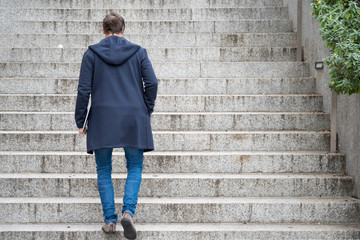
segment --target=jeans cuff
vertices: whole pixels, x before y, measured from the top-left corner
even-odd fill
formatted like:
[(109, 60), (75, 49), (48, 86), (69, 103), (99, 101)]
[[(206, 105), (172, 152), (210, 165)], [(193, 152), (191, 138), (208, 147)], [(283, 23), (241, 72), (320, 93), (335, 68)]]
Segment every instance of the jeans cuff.
[(118, 217), (116, 213), (114, 217), (115, 218), (106, 219), (105, 217), (104, 222), (107, 224), (112, 224), (110, 223), (116, 224), (116, 223), (118, 219)]
[(107, 225), (112, 224), (116, 224), (117, 220), (104, 220), (104, 221)]
[(126, 210), (122, 213), (122, 217), (126, 211), (127, 212), (132, 216), (130, 217), (134, 217), (134, 213), (130, 212), (132, 211)]

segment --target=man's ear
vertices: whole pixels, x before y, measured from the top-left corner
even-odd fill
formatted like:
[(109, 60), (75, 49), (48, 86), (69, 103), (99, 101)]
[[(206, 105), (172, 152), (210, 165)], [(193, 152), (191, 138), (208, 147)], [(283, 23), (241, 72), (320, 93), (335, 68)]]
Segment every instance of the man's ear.
[(122, 36), (124, 33), (125, 27), (123, 27), (121, 33)]
[(102, 32), (105, 36), (107, 34), (105, 33), (103, 28), (102, 27)]

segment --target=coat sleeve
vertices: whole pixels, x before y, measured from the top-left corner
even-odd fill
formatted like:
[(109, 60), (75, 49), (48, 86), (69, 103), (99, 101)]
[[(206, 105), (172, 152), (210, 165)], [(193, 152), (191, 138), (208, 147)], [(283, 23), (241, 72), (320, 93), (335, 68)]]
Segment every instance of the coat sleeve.
[(92, 88), (92, 84), (94, 64), (94, 59), (93, 61), (94, 53), (90, 50), (88, 50), (84, 53), (81, 65), (79, 80), (77, 91), (77, 95), (75, 111), (75, 118), (76, 124), (78, 128), (82, 128), (83, 125), (86, 117), (88, 102), (89, 102), (89, 98)]
[(148, 57), (147, 51), (145, 49), (141, 48), (141, 74), (144, 84), (144, 100), (147, 107), (149, 113), (151, 114), (154, 110), (155, 102), (157, 95), (158, 81), (149, 58)]

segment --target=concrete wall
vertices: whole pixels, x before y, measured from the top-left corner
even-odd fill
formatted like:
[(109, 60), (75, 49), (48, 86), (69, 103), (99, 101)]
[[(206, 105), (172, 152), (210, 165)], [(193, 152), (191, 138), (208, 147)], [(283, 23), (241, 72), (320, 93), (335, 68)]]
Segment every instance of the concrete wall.
[[(337, 125), (338, 137), (338, 148), (340, 152), (346, 153), (347, 165), (347, 173), (350, 175), (355, 177), (356, 184), (355, 191), (355, 196), (360, 197), (360, 94), (354, 94), (352, 95), (338, 95), (337, 103), (338, 105)], [(313, 19), (311, 12), (310, 0), (302, 0), (303, 8), (303, 22), (302, 29), (303, 33), (302, 38), (304, 50), (304, 60), (310, 63), (312, 76), (316, 77), (316, 92), (323, 95), (323, 104), (325, 112), (330, 112), (331, 106), (331, 92), (327, 85), (329, 80), (327, 66), (322, 70), (316, 70), (314, 66), (316, 61), (322, 61), (322, 59), (329, 55), (329, 51), (322, 40), (318, 30), (318, 21)], [(284, 0), (284, 4), (289, 7), (290, 16), (294, 24), (294, 31), (296, 31), (297, 23), (297, 0)]]

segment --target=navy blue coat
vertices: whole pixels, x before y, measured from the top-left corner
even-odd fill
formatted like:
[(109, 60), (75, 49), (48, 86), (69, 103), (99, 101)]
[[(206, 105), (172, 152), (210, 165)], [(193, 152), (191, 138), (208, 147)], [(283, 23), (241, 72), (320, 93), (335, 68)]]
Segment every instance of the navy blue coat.
[(88, 101), (91, 93), (91, 110), (89, 116), (87, 135), (87, 153), (93, 154), (93, 150), (107, 148), (128, 147), (140, 149), (144, 149), (144, 152), (154, 150), (153, 138), (150, 121), (150, 116), (153, 111), (157, 94), (157, 79), (145, 49), (137, 45), (130, 42), (123, 37), (113, 36), (109, 36), (98, 43), (89, 47), (84, 54), (82, 61), (79, 79), (77, 99), (76, 98), (75, 120), (78, 128), (82, 128), (86, 116)]

